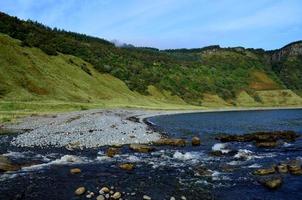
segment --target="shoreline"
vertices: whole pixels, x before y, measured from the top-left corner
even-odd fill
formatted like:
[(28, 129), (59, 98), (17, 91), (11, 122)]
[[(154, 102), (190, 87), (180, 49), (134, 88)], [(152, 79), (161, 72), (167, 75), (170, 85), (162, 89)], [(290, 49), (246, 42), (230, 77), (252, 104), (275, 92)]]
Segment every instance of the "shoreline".
[(234, 112), (275, 110), (302, 109), (302, 107), (273, 107), (259, 108), (226, 108), (214, 109), (192, 110), (156, 110), (134, 109), (99, 109), (62, 113), (54, 115), (34, 116), (26, 117), (20, 120), (19, 123), (7, 124), (0, 124), (1, 130), (11, 130), (14, 132), (21, 132), (13, 138), (12, 145), (20, 147), (64, 147), (70, 150), (86, 148), (92, 148), (104, 146), (109, 146), (133, 144), (146, 144), (156, 141), (166, 135), (156, 129), (148, 120), (148, 118), (163, 115), (170, 115), (192, 113), (223, 112)]

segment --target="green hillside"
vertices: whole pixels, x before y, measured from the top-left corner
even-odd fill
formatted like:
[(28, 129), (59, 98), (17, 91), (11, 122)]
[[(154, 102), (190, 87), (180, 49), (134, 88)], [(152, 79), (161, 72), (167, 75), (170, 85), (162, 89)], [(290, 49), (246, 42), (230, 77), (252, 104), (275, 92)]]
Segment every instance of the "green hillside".
[(241, 106), (245, 107), (262, 106), (297, 106), (302, 105), (301, 93), (302, 89), (302, 42), (296, 42), (274, 51), (265, 51), (261, 49), (246, 49), (241, 47), (231, 48), (222, 48), (218, 46), (212, 46), (196, 49), (159, 50), (152, 48), (137, 48), (130, 45), (123, 47), (116, 47), (111, 43), (105, 40), (80, 34), (49, 28), (41, 24), (30, 21), (23, 21), (0, 12), (0, 109), (1, 115), (4, 119), (13, 112), (17, 115), (39, 112), (74, 110), (101, 107), (134, 107), (176, 109), (192, 109), (210, 107)]

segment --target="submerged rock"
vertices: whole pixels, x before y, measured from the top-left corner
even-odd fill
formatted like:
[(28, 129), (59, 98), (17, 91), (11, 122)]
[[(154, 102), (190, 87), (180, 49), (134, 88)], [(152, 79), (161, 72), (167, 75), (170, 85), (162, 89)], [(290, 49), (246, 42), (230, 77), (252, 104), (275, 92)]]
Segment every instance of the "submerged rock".
[(278, 146), (278, 145), (277, 141), (268, 141), (262, 142), (258, 141), (254, 144), (258, 147), (261, 148), (274, 148)]
[(135, 164), (129, 163), (123, 163), (125, 164), (120, 164), (119, 167), (120, 168), (124, 170), (130, 171), (133, 170), (135, 166), (133, 165)]
[(256, 175), (261, 175), (261, 176), (265, 175), (274, 174), (276, 172), (274, 167), (270, 167), (272, 168), (257, 169), (256, 172), (255, 170), (253, 174)]
[(261, 183), (264, 185), (264, 186), (270, 189), (275, 189), (279, 188), (282, 184), (282, 178), (280, 177), (273, 177), (268, 179), (267, 179)]
[(16, 171), (20, 169), (20, 166), (12, 163), (6, 156), (0, 155), (0, 172), (12, 171)]
[(111, 147), (107, 149), (106, 154), (108, 157), (113, 157), (118, 154), (119, 154), (120, 149), (119, 148)]
[(258, 147), (271, 148), (276, 147), (278, 144), (277, 140), (295, 141), (295, 139), (300, 136), (299, 135), (292, 131), (277, 131), (273, 132), (258, 132), (249, 134), (239, 135), (222, 135), (217, 137), (216, 139), (220, 140), (222, 142), (250, 142), (254, 141), (256, 146)]
[(132, 144), (128, 147), (132, 150), (136, 152), (145, 153), (146, 153), (150, 152), (154, 150), (154, 147), (148, 146), (149, 145), (136, 144)]
[(105, 200), (105, 197), (102, 195), (98, 195), (96, 199), (97, 200)]
[(159, 141), (154, 142), (155, 145), (162, 146), (173, 146), (182, 147), (186, 146), (186, 141), (183, 139), (177, 139), (167, 138), (163, 138), (161, 139), (157, 140)]
[(281, 164), (277, 166), (276, 165), (276, 170), (280, 173), (288, 173), (288, 168), (287, 164), (283, 164), (285, 163)]
[(299, 161), (293, 160), (295, 161), (291, 161), (288, 165), (288, 169), (291, 174), (296, 175), (302, 175), (302, 170), (301, 165)]
[(201, 141), (199, 137), (193, 137), (192, 140), (192, 146), (199, 146), (201, 143)]
[(74, 169), (70, 169), (70, 173), (73, 174), (77, 174), (81, 173), (81, 169), (77, 168), (72, 168)]
[(86, 192), (86, 188), (84, 187), (80, 187), (76, 189), (75, 192), (76, 195), (82, 195)]

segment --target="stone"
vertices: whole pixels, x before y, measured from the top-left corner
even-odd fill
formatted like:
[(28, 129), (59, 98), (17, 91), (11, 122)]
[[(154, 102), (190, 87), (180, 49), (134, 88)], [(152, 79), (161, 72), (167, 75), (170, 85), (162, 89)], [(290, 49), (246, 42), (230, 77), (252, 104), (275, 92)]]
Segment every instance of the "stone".
[(76, 189), (75, 192), (76, 195), (80, 195), (84, 194), (86, 190), (85, 187), (80, 187)]
[(97, 196), (96, 200), (105, 200), (105, 197), (102, 195), (98, 195), (100, 196)]
[(261, 176), (265, 175), (274, 174), (275, 172), (275, 168), (273, 167), (270, 168), (258, 169), (255, 171), (254, 170), (254, 175), (261, 175)]
[(281, 164), (277, 166), (276, 165), (276, 170), (280, 173), (288, 173), (288, 168), (287, 164)]
[(121, 198), (121, 193), (119, 192), (115, 192), (111, 197), (113, 198), (111, 199), (116, 199), (116, 200), (120, 198)]
[(278, 146), (278, 145), (277, 141), (263, 141), (265, 142), (261, 141), (261, 142), (258, 141), (254, 144), (259, 148), (274, 148)]
[(136, 152), (142, 153), (146, 153), (150, 152), (154, 150), (154, 148), (150, 146), (141, 144), (131, 144), (129, 147), (130, 149)]
[(163, 138), (161, 139), (157, 140), (159, 141), (154, 142), (155, 145), (162, 146), (171, 146), (182, 147), (186, 146), (186, 141), (183, 139), (177, 139), (167, 138)]
[(6, 156), (0, 155), (0, 172), (12, 171), (16, 171), (20, 169), (21, 167), (18, 165), (12, 163)]
[(181, 200), (186, 200), (188, 199), (184, 196), (181, 196)]
[(171, 197), (170, 200), (176, 200), (175, 197)]
[(81, 173), (81, 169), (77, 168), (72, 168), (74, 169), (70, 169), (70, 173), (73, 174), (77, 174)]
[(151, 200), (152, 198), (150, 196), (144, 195), (143, 198), (143, 200)]
[(292, 161), (288, 166), (288, 169), (291, 174), (296, 175), (302, 175), (302, 171), (300, 163), (296, 161)]
[(279, 188), (282, 184), (282, 178), (280, 177), (275, 177), (268, 179), (264, 181), (263, 182), (262, 184), (266, 187), (270, 189), (275, 189)]
[(133, 170), (135, 166), (133, 165), (135, 164), (129, 163), (123, 163), (125, 164), (121, 164), (120, 163), (119, 168), (124, 170), (129, 171)]
[(109, 193), (110, 191), (111, 190), (107, 187), (102, 187), (100, 191), (101, 192), (105, 193)]
[(212, 171), (203, 166), (198, 166), (200, 167), (197, 167), (195, 171), (197, 174), (197, 175), (202, 176), (210, 176), (214, 173)]
[(198, 137), (193, 137), (192, 140), (192, 146), (200, 146), (201, 142), (200, 138)]
[(107, 149), (106, 154), (108, 157), (113, 157), (118, 154), (119, 154), (120, 149), (119, 148), (111, 147)]

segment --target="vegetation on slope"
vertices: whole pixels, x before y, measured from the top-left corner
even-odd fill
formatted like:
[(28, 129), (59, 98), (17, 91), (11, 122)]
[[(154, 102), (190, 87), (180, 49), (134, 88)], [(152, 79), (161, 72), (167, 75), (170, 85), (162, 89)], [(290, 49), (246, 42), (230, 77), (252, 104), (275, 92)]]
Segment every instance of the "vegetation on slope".
[[(237, 48), (221, 48), (218, 46), (212, 46), (204, 48), (187, 50), (187, 49), (161, 51), (153, 48), (135, 48), (130, 45), (125, 48), (120, 48), (116, 47), (111, 43), (105, 40), (84, 35), (50, 28), (38, 23), (30, 21), (22, 21), (15, 17), (11, 17), (3, 13), (0, 13), (0, 32), (7, 34), (22, 41), (22, 46), (35, 47), (39, 48), (49, 55), (55, 55), (68, 54), (78, 57), (91, 64), (98, 71), (104, 73), (109, 73), (123, 81), (132, 91), (136, 91), (141, 94), (148, 95), (150, 91), (148, 86), (153, 86), (162, 91), (170, 91), (172, 95), (176, 95), (183, 99), (187, 103), (198, 105), (202, 105), (202, 99), (204, 94), (215, 94), (227, 101), (234, 100), (240, 91), (245, 90), (252, 94), (254, 89), (249, 86), (254, 76), (252, 74), (255, 70), (265, 74), (273, 81), (274, 88), (268, 88), (266, 89), (282, 88), (283, 84), (271, 69), (271, 65), (268, 57), (264, 51), (260, 50)], [(6, 92), (0, 90), (0, 93)]]

